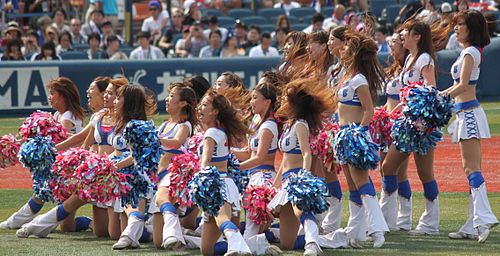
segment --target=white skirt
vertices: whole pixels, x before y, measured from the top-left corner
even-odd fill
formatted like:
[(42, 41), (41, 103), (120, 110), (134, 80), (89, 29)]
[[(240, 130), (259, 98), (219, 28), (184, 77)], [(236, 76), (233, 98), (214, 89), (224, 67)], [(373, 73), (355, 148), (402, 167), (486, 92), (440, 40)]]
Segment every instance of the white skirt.
[(122, 207), (121, 202), (121, 198), (117, 198), (119, 199), (115, 199), (115, 200), (108, 203), (107, 204), (108, 207), (112, 207), (115, 213), (120, 213), (124, 212), (124, 207)]
[(276, 177), (276, 173), (275, 171), (263, 170), (261, 171), (257, 171), (250, 175), (252, 176), (249, 177), (249, 181), (248, 185), (250, 186), (251, 185), (258, 186), (266, 184), (266, 183), (273, 184), (274, 181)]
[(286, 179), (283, 183), (281, 187), (278, 191), (274, 198), (270, 201), (267, 207), (278, 212), (280, 211), (281, 206), (283, 206), (287, 204), (289, 202), (288, 197), (288, 193), (286, 189), (288, 185), (289, 181), (289, 179)]
[(448, 132), (451, 136), (452, 142), (457, 144), (460, 140), (464, 140), (474, 138), (480, 139), (487, 138), (491, 137), (487, 119), (484, 111), (482, 107), (476, 107), (478, 108), (468, 109), (461, 111), (456, 114), (456, 119), (450, 124), (448, 128)]
[[(226, 193), (225, 202), (229, 203), (231, 205), (232, 209), (232, 215), (233, 217), (238, 216), (241, 210), (240, 197), (240, 195), (237, 187), (232, 178), (233, 177), (224, 177), (225, 185), (224, 189)], [(205, 222), (207, 222), (209, 216), (204, 213), (203, 212), (202, 216)]]

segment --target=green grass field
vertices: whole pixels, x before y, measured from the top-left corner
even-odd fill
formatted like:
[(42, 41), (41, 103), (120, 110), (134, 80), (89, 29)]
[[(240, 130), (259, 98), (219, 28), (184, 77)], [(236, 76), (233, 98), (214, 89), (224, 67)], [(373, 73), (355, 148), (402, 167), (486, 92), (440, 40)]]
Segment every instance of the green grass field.
[[(468, 203), (468, 195), (464, 193), (440, 193), (441, 217), (441, 235), (436, 237), (409, 237), (406, 232), (394, 232), (387, 235), (384, 247), (380, 249), (373, 249), (353, 250), (349, 249), (325, 250), (327, 255), (454, 255), (500, 255), (500, 229), (493, 230), (489, 238), (485, 244), (479, 244), (475, 241), (467, 240), (451, 240), (446, 237), (447, 233), (458, 229), (465, 221)], [(34, 238), (20, 239), (15, 236), (15, 230), (0, 230), (0, 255), (94, 255), (198, 255), (198, 250), (185, 251), (179, 254), (174, 254), (157, 250), (150, 244), (143, 244), (141, 249), (126, 251), (113, 251), (110, 246), (115, 242), (108, 240), (95, 238), (90, 232), (72, 233), (62, 233), (58, 231), (43, 239)], [(3, 200), (0, 209), (0, 220), (4, 220), (24, 203), (31, 194), (31, 190), (0, 190), (0, 196)], [(423, 193), (414, 193), (414, 208), (413, 217), (414, 227), (423, 209)], [(490, 193), (489, 198), (495, 214), (500, 217), (500, 193)], [(347, 192), (343, 201), (344, 206), (342, 219), (344, 227), (348, 219)], [(85, 215), (90, 216), (92, 208), (88, 205), (79, 210), (78, 215)], [(48, 210), (54, 206), (50, 203), (44, 207), (43, 212)], [(288, 255), (301, 255), (300, 251), (286, 253)]]

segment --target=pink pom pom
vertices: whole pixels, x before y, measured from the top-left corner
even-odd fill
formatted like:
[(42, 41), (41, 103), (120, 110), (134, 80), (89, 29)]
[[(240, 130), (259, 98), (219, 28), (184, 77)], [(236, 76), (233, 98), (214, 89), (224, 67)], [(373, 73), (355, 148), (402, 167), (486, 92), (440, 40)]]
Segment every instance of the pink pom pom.
[(329, 166), (333, 162), (335, 158), (334, 154), (333, 143), (335, 136), (335, 134), (339, 131), (339, 127), (337, 123), (330, 120), (325, 121), (327, 122), (323, 122), (323, 129), (319, 131), (319, 132), (316, 136), (310, 135), (310, 143), (311, 151), (313, 155), (318, 155), (324, 164), (325, 166)]
[(401, 101), (405, 104), (407, 103), (407, 97), (411, 92), (412, 89), (417, 88), (423, 86), (423, 82), (422, 81), (418, 81), (416, 82), (412, 82), (405, 86), (400, 90), (400, 97)]
[(193, 154), (197, 155), (197, 152), (198, 148), (203, 141), (204, 137), (204, 132), (199, 132), (190, 137), (188, 143), (189, 151)]
[(77, 192), (81, 200), (88, 202), (95, 202), (105, 204), (118, 198), (131, 189), (126, 179), (128, 175), (118, 172), (109, 158), (105, 156), (94, 154), (88, 157), (86, 161), (79, 165), (75, 170), (75, 175), (81, 181), (77, 189)]
[(243, 207), (247, 212), (248, 218), (256, 224), (259, 225), (270, 222), (272, 219), (272, 215), (270, 211), (267, 206), (272, 199), (277, 193), (276, 189), (272, 186), (264, 184), (265, 185), (251, 185), (247, 187), (243, 201)]
[(181, 207), (187, 206), (187, 207), (191, 206), (191, 200), (189, 199), (189, 195), (188, 184), (189, 182), (197, 171), (200, 170), (199, 159), (197, 155), (190, 152), (185, 152), (184, 154), (178, 155), (173, 157), (171, 163), (168, 168), (169, 175), (165, 178), (170, 178), (169, 197), (176, 198), (176, 202), (180, 204)]
[(50, 136), (56, 144), (65, 140), (68, 136), (66, 129), (60, 123), (56, 121), (50, 113), (41, 111), (36, 111), (29, 116), (23, 123), (20, 128), (20, 133), (23, 139), (26, 140), (35, 136), (36, 135), (46, 136)]
[(0, 169), (15, 165), (20, 162), (19, 161), (17, 156), (19, 151), (20, 146), (20, 142), (11, 134), (7, 134), (9, 135), (3, 135), (0, 139)]
[(374, 113), (374, 114), (369, 126), (370, 128), (370, 133), (372, 138), (375, 143), (382, 145), (390, 145), (392, 142), (390, 135), (392, 126), (392, 121), (388, 112), (384, 107), (376, 107)]
[(92, 153), (86, 150), (79, 148), (73, 148), (68, 150), (57, 156), (51, 170), (55, 178), (50, 181), (50, 186), (54, 197), (57, 201), (62, 202), (69, 198), (76, 190), (78, 185), (79, 181), (75, 174), (75, 169), (85, 161)]

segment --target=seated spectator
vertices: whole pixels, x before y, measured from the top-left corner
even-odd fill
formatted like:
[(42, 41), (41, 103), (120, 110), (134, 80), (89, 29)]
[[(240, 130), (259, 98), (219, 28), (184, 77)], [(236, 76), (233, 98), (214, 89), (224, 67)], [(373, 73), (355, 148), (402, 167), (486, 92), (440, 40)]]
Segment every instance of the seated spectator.
[(346, 25), (348, 28), (354, 31), (356, 31), (356, 29), (360, 22), (360, 18), (353, 9), (346, 11), (345, 17), (344, 17)]
[(9, 22), (8, 26), (4, 31), (3, 33), (2, 44), (0, 45), (5, 46), (7, 41), (10, 40), (22, 40), (22, 31), (19, 27), (17, 23), (18, 22), (12, 21), (10, 22)]
[(241, 46), (246, 50), (247, 51), (248, 51), (252, 48), (258, 45), (259, 43), (261, 31), (259, 27), (254, 25), (251, 25), (247, 34), (247, 42)]
[(433, 23), (439, 19), (439, 15), (438, 14), (436, 9), (435, 11), (435, 6), (433, 1), (431, 1), (425, 0), (427, 1), (422, 1), (425, 3), (424, 10), (421, 11), (416, 17), (424, 22), (429, 25)]
[[(88, 56), (89, 60), (98, 59), (102, 59), (106, 55), (102, 54), (104, 53), (100, 47), (101, 38), (100, 34), (94, 32), (88, 35), (88, 41), (89, 49), (86, 51)], [(108, 57), (104, 58), (104, 59), (108, 59), (106, 58)]]
[(316, 12), (320, 13), (322, 8), (327, 7), (332, 7), (335, 1), (329, 0), (312, 0), (309, 5), (316, 10)]
[(263, 33), (262, 35), (261, 44), (256, 46), (251, 49), (249, 53), (249, 57), (279, 57), (280, 55), (277, 49), (271, 46), (272, 42), (271, 37), (269, 33)]
[[(287, 16), (285, 15), (279, 15), (275, 27), (276, 31), (278, 29), (285, 29), (289, 31), (291, 31), (291, 25), (289, 20)], [(273, 38), (275, 37), (274, 33), (272, 34), (271, 34)]]
[(277, 48), (280, 52), (281, 51), (286, 43), (286, 39), (289, 32), (291, 32), (283, 28), (279, 29), (278, 29), (274, 32), (275, 36), (274, 40), (273, 41), (273, 47)]
[(5, 13), (11, 14), (14, 13), (19, 13), (19, 0), (6, 0), (3, 6), (2, 5), (3, 3), (4, 2), (0, 3), (0, 8), (5, 11)]
[(35, 31), (31, 30), (27, 33), (27, 34), (24, 41), (24, 45), (22, 48), (22, 52), (25, 57), (29, 59), (33, 54), (38, 53), (40, 52), (40, 48), (38, 45), (38, 35)]
[(190, 31), (186, 39), (185, 40), (184, 45), (185, 49), (189, 52), (188, 57), (197, 57), (200, 55), (200, 51), (204, 46), (208, 45), (208, 40), (204, 37), (203, 32), (203, 28), (201, 24), (202, 23), (196, 22), (191, 26)]
[(110, 35), (112, 36), (107, 37), (107, 47), (105, 52), (106, 54), (107, 55), (102, 57), (109, 57), (109, 60), (124, 60), (128, 59), (127, 55), (119, 50), (121, 43), (120, 39), (115, 35)]
[(36, 61), (55, 60), (62, 60), (60, 56), (56, 54), (55, 45), (53, 42), (49, 41), (42, 44), (40, 53), (33, 54), (32, 58), (31, 56), (31, 61)]
[(169, 27), (162, 36), (158, 44), (159, 47), (163, 50), (165, 54), (170, 50), (174, 48), (177, 39), (178, 39), (183, 36), (182, 35), (184, 30), (184, 25), (182, 24), (184, 19), (183, 15), (182, 10), (178, 9), (174, 9), (172, 12), (172, 26)]
[(148, 5), (151, 16), (145, 19), (142, 24), (141, 31), (146, 31), (150, 33), (154, 42), (157, 42), (160, 38), (162, 34), (162, 29), (168, 25), (170, 18), (168, 11), (163, 10), (161, 2), (157, 0), (153, 0), (148, 3)]
[(344, 5), (340, 4), (337, 4), (335, 7), (334, 11), (331, 18), (326, 18), (324, 22), (324, 26), (325, 30), (329, 31), (330, 28), (340, 26), (344, 26), (346, 23), (344, 19), (345, 9)]
[(104, 14), (100, 11), (99, 10), (95, 10), (91, 13), (90, 18), (91, 18), (88, 23), (84, 24), (81, 29), (81, 34), (87, 37), (92, 33), (96, 33), (100, 34), (101, 32), (99, 28), (99, 27), (103, 21)]
[(310, 25), (303, 30), (306, 34), (308, 34), (319, 31), (323, 30), (324, 16), (320, 13), (315, 13), (312, 17), (311, 25)]
[(72, 40), (70, 32), (66, 31), (64, 31), (60, 34), (59, 39), (59, 45), (57, 45), (56, 49), (56, 53), (57, 55), (61, 55), (61, 53), (74, 50), (72, 46)]
[(222, 50), (220, 56), (223, 57), (237, 57), (244, 56), (246, 51), (242, 48), (238, 48), (237, 45), (237, 40), (236, 36), (231, 33), (229, 33)]
[(221, 40), (222, 36), (220, 31), (218, 30), (214, 30), (209, 33), (209, 45), (205, 46), (200, 50), (200, 54), (199, 56), (200, 58), (205, 57), (219, 57), (221, 53), (221, 47), (222, 49)]
[(390, 48), (388, 43), (387, 40), (388, 31), (387, 30), (385, 27), (379, 26), (375, 31), (374, 37), (378, 48), (378, 52), (384, 53), (388, 53), (390, 52)]
[(218, 20), (216, 16), (211, 16), (208, 21), (208, 29), (204, 30), (204, 32), (203, 33), (206, 38), (210, 38), (209, 37), (210, 32), (218, 30), (221, 34), (222, 38), (222, 42), (224, 42), (227, 38), (228, 30), (225, 28), (218, 27)]
[(185, 42), (190, 33), (190, 29), (188, 29), (186, 28), (183, 33), (182, 38), (178, 40), (177, 41), (175, 45), (175, 56), (183, 58), (187, 58), (189, 56), (189, 52), (185, 47)]
[[(52, 11), (51, 8), (50, 1), (34, 0), (24, 0), (24, 13), (28, 14), (31, 13), (47, 13)], [(25, 18), (24, 21), (25, 24), (34, 23), (33, 19), (37, 20), (36, 19), (37, 18), (33, 17), (30, 23), (30, 18)]]
[(45, 42), (45, 34), (46, 28), (50, 26), (52, 24), (52, 20), (49, 16), (43, 15), (45, 16), (40, 17), (37, 22), (38, 30), (37, 29), (38, 38), (38, 42), (40, 46)]
[(80, 20), (76, 19), (72, 19), (70, 22), (70, 32), (72, 40), (72, 44), (74, 45), (76, 44), (77, 45), (86, 44), (87, 40), (87, 37), (83, 36), (80, 32), (81, 26)]
[(103, 16), (103, 18), (111, 22), (114, 29), (119, 29), (118, 26), (118, 11), (119, 13), (118, 6), (118, 2), (120, 1), (112, 0), (91, 0), (95, 2), (96, 2), (96, 8), (102, 12)]
[(101, 25), (101, 30), (102, 34), (101, 35), (101, 43), (100, 47), (103, 49), (106, 49), (107, 47), (107, 38), (115, 34), (120, 41), (121, 42), (123, 42), (123, 40), (120, 36), (116, 35), (114, 29), (113, 31), (113, 26), (111, 22), (109, 21), (104, 21)]
[(45, 31), (45, 42), (46, 42), (50, 41), (54, 43), (54, 45), (58, 45), (59, 41), (59, 33), (58, 29), (55, 28), (51, 26), (48, 26)]
[(237, 47), (240, 48), (244, 48), (244, 46), (247, 42), (246, 36), (247, 34), (247, 27), (239, 20), (237, 20), (235, 24), (235, 27), (234, 32), (236, 37), (237, 43)]
[(274, 7), (275, 8), (279, 8), (283, 9), (286, 15), (289, 16), (290, 10), (294, 8), (299, 8), (301, 7), (300, 4), (294, 1), (290, 0), (281, 0), (281, 2), (275, 4)]
[(136, 36), (139, 46), (130, 53), (130, 55), (129, 59), (136, 60), (152, 60), (161, 59), (165, 58), (165, 57), (162, 51), (158, 47), (151, 45), (150, 46), (150, 41), (151, 35), (148, 33), (150, 32), (142, 31)]
[(209, 5), (208, 8), (214, 8), (220, 10), (223, 14), (227, 14), (228, 11), (235, 8), (242, 8), (243, 2), (242, 4), (242, 0), (216, 0), (211, 2), (213, 3)]
[(59, 30), (57, 31), (60, 33), (64, 31), (70, 31), (70, 27), (66, 24), (67, 15), (64, 9), (60, 8), (56, 8), (53, 13), (52, 18), (53, 21), (52, 26)]
[(0, 61), (17, 61), (26, 60), (21, 51), (21, 47), (22, 41), (19, 39), (8, 39), (6, 42), (6, 47), (5, 45), (4, 51), (0, 58)]
[(195, 2), (195, 0), (186, 0), (184, 3), (184, 20), (183, 24), (186, 25), (192, 25), (196, 22), (200, 22), (202, 17), (202, 14), (200, 8), (200, 3)]

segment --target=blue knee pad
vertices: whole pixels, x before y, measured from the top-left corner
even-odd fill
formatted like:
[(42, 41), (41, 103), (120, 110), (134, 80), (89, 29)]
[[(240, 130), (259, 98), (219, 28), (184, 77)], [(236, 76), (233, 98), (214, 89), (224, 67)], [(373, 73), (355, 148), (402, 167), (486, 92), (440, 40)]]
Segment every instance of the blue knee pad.
[(31, 210), (35, 215), (37, 213), (43, 208), (44, 204), (45, 203), (40, 204), (36, 203), (36, 201), (32, 198), (30, 198), (28, 202), (28, 204)]
[(474, 172), (468, 176), (469, 184), (471, 188), (478, 188), (484, 183), (484, 179), (481, 172)]
[(265, 229), (264, 232), (266, 238), (269, 243), (273, 243), (278, 241), (277, 240), (273, 232), (272, 233), (269, 229)]
[(358, 189), (360, 195), (366, 195), (375, 196), (376, 194), (376, 192), (372, 183), (368, 182), (360, 187), (359, 190)]
[(408, 180), (405, 180), (405, 181), (398, 183), (398, 192), (399, 196), (403, 197), (409, 200), (411, 197), (412, 193), (410, 184)]
[(439, 193), (437, 182), (434, 180), (426, 183), (423, 183), (424, 195), (428, 201), (434, 201), (437, 197)]
[(202, 220), (202, 217), (197, 217), (195, 221), (195, 228), (198, 228), (199, 227)]
[(342, 193), (340, 183), (339, 181), (337, 181), (333, 182), (327, 183), (327, 187), (330, 195), (338, 199), (339, 200), (341, 200), (342, 196)]
[(300, 250), (304, 249), (305, 245), (305, 236), (303, 235), (298, 235), (295, 241), (294, 248), (292, 249), (296, 250)]
[(312, 213), (308, 212), (303, 212), (300, 218), (300, 222), (303, 226), (305, 221), (305, 220), (309, 219), (315, 222), (316, 220), (316, 219)]
[(133, 212), (129, 214), (129, 217), (132, 217), (133, 216), (140, 220), (144, 220), (144, 214), (141, 212), (136, 211), (138, 212)]
[(78, 232), (86, 230), (90, 228), (91, 228), (90, 225), (92, 221), (92, 219), (88, 217), (84, 216), (80, 216), (75, 218), (75, 232)]
[(214, 254), (217, 255), (223, 255), (227, 252), (228, 248), (228, 243), (225, 241), (222, 241), (215, 243), (214, 248)]
[(70, 214), (70, 212), (68, 212), (64, 209), (63, 204), (61, 204), (57, 206), (57, 211), (56, 209), (57, 217), (57, 221), (61, 221), (68, 217)]
[(160, 213), (170, 212), (171, 213), (176, 214), (177, 212), (175, 207), (172, 203), (168, 202), (163, 204), (160, 207)]
[(143, 232), (139, 240), (140, 243), (146, 243), (150, 241), (150, 235), (151, 235), (147, 229), (145, 228), (143, 228)]
[(350, 201), (351, 201), (359, 205), (362, 205), (362, 202), (359, 191), (355, 190), (356, 191), (350, 191), (350, 196), (349, 194)]
[(225, 230), (230, 229), (237, 231), (238, 229), (238, 227), (231, 221), (227, 221), (223, 223), (222, 223), (219, 228), (222, 233), (224, 233)]
[(271, 225), (271, 228), (280, 228), (280, 223), (275, 223)]
[(397, 177), (396, 175), (392, 175), (390, 176), (383, 176), (382, 178), (382, 182), (384, 190), (388, 193), (391, 194), (397, 190), (398, 188)]

